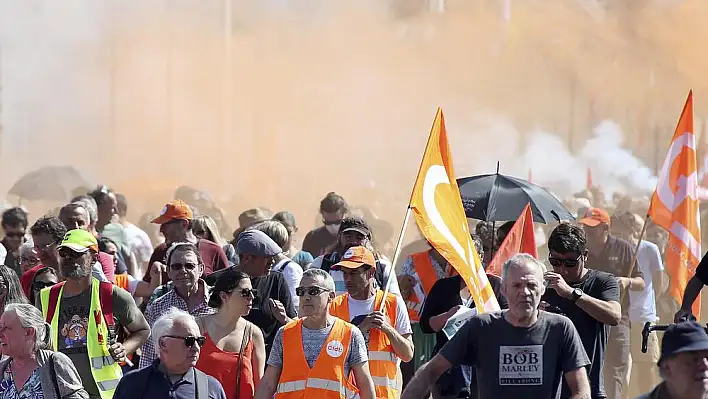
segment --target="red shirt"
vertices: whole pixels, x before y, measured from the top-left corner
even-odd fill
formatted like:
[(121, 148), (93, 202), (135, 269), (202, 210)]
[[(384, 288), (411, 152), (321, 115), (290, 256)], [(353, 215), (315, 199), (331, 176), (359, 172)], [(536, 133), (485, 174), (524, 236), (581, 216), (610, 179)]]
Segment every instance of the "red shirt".
[(21, 287), (27, 298), (30, 298), (30, 294), (32, 283), (36, 273), (41, 269), (45, 267), (43, 264), (39, 264), (34, 267), (24, 272), (20, 278)]
[[(201, 258), (204, 264), (204, 269), (203, 276), (207, 276), (213, 272), (229, 267), (229, 263), (223, 250), (219, 245), (209, 240), (203, 239), (199, 239), (197, 243)], [(166, 264), (166, 258), (168, 246), (164, 243), (156, 247), (148, 263), (148, 267), (143, 278), (143, 281), (150, 283), (151, 279), (150, 270), (154, 262), (160, 262)], [(165, 271), (162, 278), (163, 284), (171, 281)]]

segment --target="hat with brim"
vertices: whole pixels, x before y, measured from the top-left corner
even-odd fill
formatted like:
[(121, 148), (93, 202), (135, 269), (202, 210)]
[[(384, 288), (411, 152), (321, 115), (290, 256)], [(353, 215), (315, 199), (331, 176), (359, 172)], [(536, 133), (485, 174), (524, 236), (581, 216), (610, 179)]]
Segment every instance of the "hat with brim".
[(158, 224), (164, 224), (169, 222), (173, 220), (189, 220), (193, 219), (193, 212), (191, 208), (188, 204), (181, 200), (175, 200), (166, 204), (163, 208), (159, 216), (152, 220), (151, 223)]
[(352, 269), (356, 269), (365, 265), (366, 265), (376, 268), (376, 260), (372, 252), (366, 248), (361, 246), (356, 246), (348, 249), (344, 254), (339, 262), (331, 267), (333, 269), (343, 268)]
[(610, 225), (610, 219), (609, 215), (605, 210), (598, 208), (589, 208), (586, 212), (584, 217), (577, 222), (581, 224), (590, 227), (595, 227), (601, 224)]
[(67, 248), (79, 253), (84, 253), (90, 250), (97, 253), (98, 251), (98, 243), (95, 236), (86, 230), (80, 229), (75, 229), (67, 232), (64, 237), (58, 248)]
[(686, 321), (671, 325), (665, 332), (662, 339), (661, 356), (658, 362), (659, 364), (668, 358), (681, 353), (701, 351), (708, 351), (708, 336), (706, 332), (706, 327), (699, 324), (693, 321)]

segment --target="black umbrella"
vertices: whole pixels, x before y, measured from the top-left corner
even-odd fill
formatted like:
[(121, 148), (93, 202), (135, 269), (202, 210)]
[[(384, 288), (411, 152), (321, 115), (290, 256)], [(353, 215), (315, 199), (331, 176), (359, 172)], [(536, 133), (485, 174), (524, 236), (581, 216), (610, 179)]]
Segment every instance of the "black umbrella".
[(65, 201), (70, 199), (72, 191), (79, 187), (93, 187), (95, 184), (90, 184), (76, 169), (70, 166), (47, 166), (26, 174), (16, 181), (8, 193), (27, 200), (44, 200)]
[(574, 220), (573, 215), (563, 206), (561, 202), (546, 190), (525, 180), (496, 173), (462, 178), (457, 180), (465, 211), (467, 217), (487, 221), (513, 221), (517, 220), (527, 203), (530, 203), (534, 222), (547, 224), (563, 220)]

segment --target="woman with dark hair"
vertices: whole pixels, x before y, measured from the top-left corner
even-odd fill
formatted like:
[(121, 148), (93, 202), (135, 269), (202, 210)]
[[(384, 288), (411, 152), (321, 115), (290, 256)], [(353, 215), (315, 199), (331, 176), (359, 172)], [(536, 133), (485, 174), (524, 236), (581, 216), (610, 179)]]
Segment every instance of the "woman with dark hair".
[(14, 303), (20, 303), (27, 304), (28, 302), (27, 298), (22, 291), (19, 280), (15, 271), (8, 267), (0, 264), (0, 303), (2, 306), (0, 313), (1, 314), (7, 304)]
[(33, 278), (31, 287), (30, 291), (30, 295), (28, 299), (30, 304), (34, 305), (37, 293), (38, 293), (44, 288), (50, 287), (58, 283), (59, 281), (58, 277), (55, 270), (49, 267), (45, 267), (38, 270)]
[(264, 338), (260, 328), (243, 318), (249, 313), (257, 293), (252, 287), (249, 275), (231, 268), (221, 274), (216, 281), (212, 290), (208, 305), (219, 310), (216, 314), (204, 316), (197, 319), (202, 335), (206, 337), (206, 341), (202, 348), (196, 367), (207, 374), (216, 378), (222, 385), (228, 399), (253, 399), (255, 389), (263, 375), (266, 360)]

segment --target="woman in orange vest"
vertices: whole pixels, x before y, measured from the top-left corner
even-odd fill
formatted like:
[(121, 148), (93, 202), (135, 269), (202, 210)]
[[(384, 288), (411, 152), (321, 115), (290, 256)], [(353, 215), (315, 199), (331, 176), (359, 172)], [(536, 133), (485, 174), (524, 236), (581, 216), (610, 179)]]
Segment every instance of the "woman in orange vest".
[[(294, 320), (282, 327), (276, 335), (267, 364), (267, 369), (256, 391), (255, 399), (303, 399), (307, 398), (328, 399), (348, 399), (358, 397), (362, 399), (375, 399), (373, 380), (369, 372), (366, 345), (362, 333), (351, 324), (329, 314), (329, 307), (334, 297), (335, 286), (332, 277), (325, 271), (318, 269), (310, 269), (305, 271), (296, 292), (299, 297), (299, 314), (302, 318)], [(350, 373), (355, 378), (356, 387), (349, 382)]]

